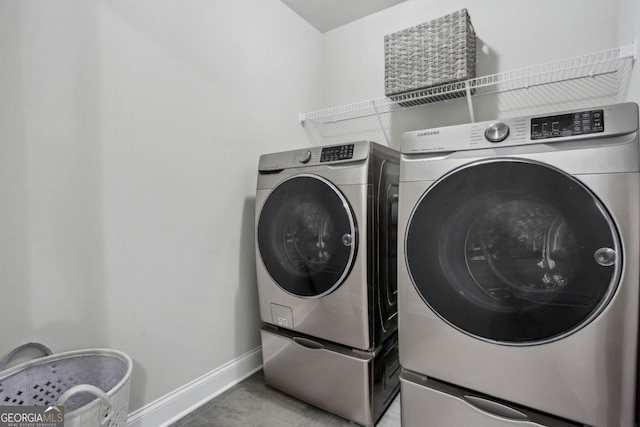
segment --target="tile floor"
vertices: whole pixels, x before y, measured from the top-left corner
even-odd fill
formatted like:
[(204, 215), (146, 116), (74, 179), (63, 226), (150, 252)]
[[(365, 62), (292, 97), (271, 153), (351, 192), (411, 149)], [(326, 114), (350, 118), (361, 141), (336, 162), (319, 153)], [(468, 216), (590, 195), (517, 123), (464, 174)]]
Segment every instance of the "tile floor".
[[(310, 405), (267, 386), (262, 371), (258, 371), (247, 379), (218, 396), (169, 426), (176, 427), (288, 427), (355, 426), (356, 424)], [(376, 427), (400, 427), (400, 402), (398, 396), (380, 420)]]

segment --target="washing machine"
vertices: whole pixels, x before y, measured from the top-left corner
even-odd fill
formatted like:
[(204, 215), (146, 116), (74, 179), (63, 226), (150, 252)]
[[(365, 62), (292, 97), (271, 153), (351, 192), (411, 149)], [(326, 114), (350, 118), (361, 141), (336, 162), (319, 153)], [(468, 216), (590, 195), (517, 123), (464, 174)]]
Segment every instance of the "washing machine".
[(435, 427), (455, 425), (501, 426), (512, 425), (584, 425), (602, 427), (633, 427), (637, 368), (640, 213), (640, 170), (637, 104), (629, 103), (404, 133), (402, 142), (398, 221), (400, 234), (398, 284), (400, 362), (403, 368), (401, 382), (403, 426), (429, 425)]
[(257, 280), (261, 321), (349, 347), (362, 350), (372, 350), (397, 330), (397, 220), (399, 152), (366, 140), (342, 145), (304, 149), (260, 156), (256, 203)]
[(256, 226), (257, 276), (260, 316), (264, 324), (261, 330), (264, 375), (267, 384), (300, 399), (362, 425), (371, 426), (378, 420), (399, 391), (399, 374), (397, 320), (397, 227), (399, 155), (396, 151), (369, 141), (358, 141), (335, 146), (324, 146), (264, 155), (260, 157), (256, 201)]

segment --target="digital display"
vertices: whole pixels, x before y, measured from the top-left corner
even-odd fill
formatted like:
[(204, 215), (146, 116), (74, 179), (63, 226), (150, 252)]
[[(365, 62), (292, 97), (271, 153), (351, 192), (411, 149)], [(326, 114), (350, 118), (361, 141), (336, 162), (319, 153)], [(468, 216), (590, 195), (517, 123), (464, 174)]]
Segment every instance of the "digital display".
[(604, 119), (603, 110), (593, 110), (591, 111), (586, 111), (531, 119), (531, 139), (540, 139), (564, 137), (594, 133), (600, 132), (604, 132)]
[(324, 162), (353, 159), (354, 149), (354, 144), (349, 144), (347, 145), (338, 146), (332, 147), (326, 147), (322, 149), (321, 155), (320, 162)]

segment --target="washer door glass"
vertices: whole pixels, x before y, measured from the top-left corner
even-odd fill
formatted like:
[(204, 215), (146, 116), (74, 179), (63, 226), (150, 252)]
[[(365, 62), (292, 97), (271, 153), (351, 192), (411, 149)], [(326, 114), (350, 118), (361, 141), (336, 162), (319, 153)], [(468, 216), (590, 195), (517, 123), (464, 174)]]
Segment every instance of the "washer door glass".
[(465, 333), (490, 341), (518, 345), (539, 343), (558, 339), (577, 330), (598, 315), (612, 296), (616, 288), (622, 263), (618, 235), (606, 210), (590, 190), (572, 177), (546, 165), (534, 162), (510, 159), (498, 159), (470, 164), (445, 176), (431, 186), (417, 204), (410, 218), (406, 236), (407, 266), (416, 289), (426, 303), (444, 320)]
[(275, 282), (284, 290), (297, 296), (306, 297), (318, 297), (328, 294), (338, 287), (349, 274), (356, 252), (357, 233), (353, 215), (347, 201), (339, 190), (330, 182), (323, 178), (313, 175), (297, 175), (280, 183), (269, 195), (261, 211), (257, 228), (258, 246), (261, 258), (267, 270)]

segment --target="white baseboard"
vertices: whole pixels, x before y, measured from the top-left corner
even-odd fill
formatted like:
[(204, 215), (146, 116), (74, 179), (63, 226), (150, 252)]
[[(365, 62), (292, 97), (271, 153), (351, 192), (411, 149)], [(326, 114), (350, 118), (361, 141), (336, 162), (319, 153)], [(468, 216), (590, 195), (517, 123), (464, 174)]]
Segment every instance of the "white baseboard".
[(169, 425), (214, 397), (233, 386), (257, 371), (262, 367), (262, 359), (261, 346), (246, 353), (222, 366), (155, 401), (129, 414), (127, 425), (131, 427), (160, 427)]

